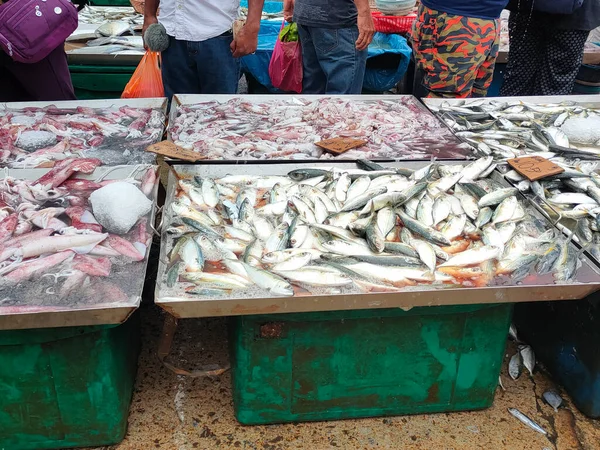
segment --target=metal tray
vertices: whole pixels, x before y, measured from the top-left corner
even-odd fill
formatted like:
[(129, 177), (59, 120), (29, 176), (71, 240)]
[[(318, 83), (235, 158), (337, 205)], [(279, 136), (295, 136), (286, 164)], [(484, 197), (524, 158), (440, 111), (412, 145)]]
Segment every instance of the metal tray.
[[(572, 96), (542, 96), (508, 97), (486, 97), (485, 100), (490, 101), (520, 101), (535, 104), (574, 102), (578, 103), (583, 107), (596, 108), (600, 109), (600, 100), (597, 95), (574, 95)], [(478, 101), (482, 100), (481, 98), (475, 99), (458, 99), (454, 98), (450, 99), (440, 98), (422, 98), (423, 103), (437, 116), (439, 115), (437, 111), (440, 106), (444, 103), (452, 105), (460, 105), (467, 104), (471, 101)], [(474, 147), (472, 147), (473, 154), (478, 155), (481, 153)], [(443, 120), (442, 121), (454, 135), (454, 130)], [(468, 142), (457, 135), (457, 138), (466, 143)]]
[[(101, 303), (75, 306), (53, 305), (51, 301), (51, 296), (46, 297), (44, 304), (33, 306), (25, 303), (8, 306), (3, 306), (0, 298), (0, 330), (40, 328), (113, 324), (124, 323), (140, 304), (150, 250), (150, 246), (148, 247), (145, 260), (133, 264), (140, 264), (139, 277), (131, 277), (127, 279), (130, 293), (134, 292), (125, 303)], [(81, 179), (94, 179), (106, 173), (105, 179), (124, 179), (128, 177), (136, 166), (119, 166), (109, 167), (98, 167), (93, 174), (77, 176)], [(47, 173), (50, 169), (4, 169), (0, 178), (11, 177), (34, 180)], [(156, 210), (156, 204), (159, 182), (157, 181), (152, 195), (153, 206), (148, 218), (148, 223), (153, 227)], [(146, 164), (139, 167), (152, 167)]]
[[(554, 284), (553, 280), (543, 284), (533, 284), (499, 285), (481, 288), (439, 288), (428, 286), (419, 286), (395, 293), (384, 293), (296, 296), (292, 297), (232, 298), (200, 298), (170, 297), (163, 294), (163, 282), (166, 256), (170, 239), (163, 233), (155, 299), (156, 303), (175, 317), (183, 318), (259, 314), (384, 308), (430, 306), (464, 304), (501, 303), (548, 300), (569, 300), (580, 299), (600, 289), (600, 270), (585, 256), (580, 257), (582, 265), (576, 276), (577, 280), (568, 284)], [(178, 165), (173, 167), (178, 173), (215, 177), (239, 173), (239, 167), (232, 165), (187, 165)], [(272, 164), (267, 166), (249, 165), (244, 168), (245, 173), (251, 174), (280, 175), (294, 169), (313, 166), (310, 164), (282, 165)], [(176, 184), (174, 176), (171, 172), (167, 192), (166, 205), (170, 204), (174, 198)], [(389, 166), (417, 169), (428, 164), (423, 162), (388, 163)], [(335, 168), (357, 168), (353, 163), (334, 163)], [(166, 208), (165, 224), (170, 222), (171, 216), (170, 208)], [(507, 184), (496, 171), (493, 176), (496, 181)], [(530, 212), (539, 218), (543, 218), (535, 209)], [(448, 164), (461, 164), (456, 162)]]
[[(313, 101), (323, 98), (338, 98), (355, 102), (367, 103), (382, 100), (390, 101), (409, 98), (414, 100), (415, 105), (426, 115), (433, 115), (417, 98), (411, 95), (386, 96), (378, 95), (262, 95), (207, 95), (175, 94), (169, 112), (169, 124), (174, 123), (177, 116), (177, 108), (182, 105), (190, 105), (212, 101), (223, 103), (233, 99), (241, 98), (246, 101), (255, 103), (286, 100), (303, 99)], [(472, 155), (472, 150), (465, 147), (463, 141), (457, 138), (450, 130), (446, 139), (456, 147), (461, 146), (460, 148), (453, 148), (450, 153), (445, 154), (438, 152), (422, 157), (408, 158), (404, 155), (397, 158), (377, 158), (372, 160), (378, 161), (429, 160), (433, 158), (443, 160), (462, 160), (469, 159)], [(321, 163), (329, 163), (344, 160), (349, 161), (353, 160), (341, 155), (333, 159), (324, 159), (302, 160), (302, 162)], [(271, 159), (273, 160), (240, 159), (239, 162), (278, 163), (282, 160)], [(203, 160), (203, 162), (220, 162), (224, 160)], [(170, 130), (168, 130), (168, 139), (172, 141)], [(225, 162), (231, 164), (235, 162), (230, 160)], [(446, 127), (445, 122), (439, 121)]]
[(81, 101), (77, 100), (71, 101), (54, 101), (24, 102), (0, 103), (0, 116), (6, 109), (17, 110), (25, 108), (41, 108), (53, 105), (59, 108), (67, 109), (82, 106), (93, 108), (103, 108), (128, 106), (136, 108), (144, 108), (161, 109), (166, 116), (168, 101), (166, 98), (149, 98), (147, 99), (107, 99), (89, 100)]

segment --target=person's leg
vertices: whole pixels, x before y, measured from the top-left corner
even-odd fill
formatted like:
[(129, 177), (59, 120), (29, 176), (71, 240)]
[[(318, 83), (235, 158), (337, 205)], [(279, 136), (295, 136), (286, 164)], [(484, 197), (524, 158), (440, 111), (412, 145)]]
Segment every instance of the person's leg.
[(232, 32), (197, 43), (197, 52), (194, 56), (196, 61), (199, 84), (201, 94), (236, 94), (240, 76), (240, 62), (238, 58), (233, 58), (230, 46), (233, 40)]
[(8, 55), (2, 51), (0, 51), (0, 102), (11, 102), (32, 101), (34, 100), (25, 90), (14, 75), (9, 71), (9, 67), (14, 63)]
[(30, 64), (26, 64), (15, 62), (10, 59), (3, 66), (3, 71), (6, 70), (21, 87), (20, 94), (26, 93), (25, 101), (55, 101), (76, 100), (64, 48), (60, 46), (49, 54), (46, 58), (36, 63)]
[(162, 67), (161, 69), (165, 95), (170, 100), (174, 94), (200, 94), (200, 88), (196, 68), (196, 64), (191, 55), (194, 50), (192, 47), (194, 43), (180, 40), (170, 37), (169, 47), (161, 54), (162, 60)]
[(481, 42), (477, 47), (482, 49), (486, 54), (486, 58), (477, 70), (477, 72), (471, 95), (473, 97), (485, 97), (490, 86), (493, 80), (495, 63), (499, 52), (500, 34), (500, 20), (496, 20), (493, 26), (488, 30), (481, 30), (481, 34), (483, 38)]
[(324, 73), (320, 66), (313, 40), (311, 34), (311, 28), (300, 25), (298, 25), (298, 33), (301, 46), (303, 63), (303, 82), (302, 93), (307, 94), (324, 94), (327, 86), (327, 81)]
[(531, 95), (571, 95), (576, 77), (583, 60), (584, 46), (589, 34), (589, 31), (573, 30), (549, 30), (546, 36), (546, 43), (542, 63), (535, 82), (535, 92)]
[(357, 26), (337, 29), (311, 28), (315, 48), (320, 66), (326, 77), (326, 86), (325, 93), (342, 95), (361, 94), (366, 65), (367, 50), (358, 51), (355, 44), (359, 34)]
[(422, 85), (428, 92), (428, 97), (462, 98), (470, 97), (479, 67), (485, 62), (486, 56), (489, 52), (489, 33), (495, 29), (495, 20), (474, 19), (462, 16), (446, 14), (421, 6), (418, 26), (422, 23), (423, 29), (413, 33), (413, 41), (416, 45), (415, 54), (417, 69), (423, 71)]
[(534, 95), (534, 87), (535, 81), (540, 72), (541, 56), (543, 52), (544, 40), (544, 31), (542, 26), (528, 13), (511, 12), (509, 20), (509, 32), (510, 46), (507, 65), (500, 91), (500, 96), (519, 96)]

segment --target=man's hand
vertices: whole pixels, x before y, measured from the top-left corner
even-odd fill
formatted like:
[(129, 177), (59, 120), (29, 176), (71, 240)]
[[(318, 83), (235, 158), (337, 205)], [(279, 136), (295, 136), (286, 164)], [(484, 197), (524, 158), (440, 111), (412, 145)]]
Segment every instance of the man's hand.
[(234, 58), (242, 57), (255, 52), (257, 48), (259, 27), (253, 27), (246, 24), (240, 29), (230, 47)]
[(288, 22), (292, 22), (293, 18), (293, 14), (294, 10), (295, 0), (284, 0), (284, 7), (283, 12), (284, 20)]
[[(159, 23), (157, 18), (156, 15), (152, 16), (144, 16), (144, 19), (142, 31), (142, 37), (144, 37), (147, 29), (151, 24)], [(144, 47), (147, 51), (148, 49), (146, 45), (145, 40), (144, 38), (144, 40)]]
[(372, 16), (370, 12), (367, 14), (361, 14), (359, 13), (357, 21), (358, 28), (359, 34), (358, 38), (356, 42), (356, 49), (360, 51), (367, 49), (372, 40), (375, 33), (375, 29), (373, 20)]

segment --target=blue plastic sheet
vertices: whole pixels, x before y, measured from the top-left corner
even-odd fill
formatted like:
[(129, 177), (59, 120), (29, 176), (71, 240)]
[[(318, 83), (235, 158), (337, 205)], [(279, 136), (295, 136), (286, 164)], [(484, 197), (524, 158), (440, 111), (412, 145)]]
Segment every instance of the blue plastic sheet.
[[(368, 49), (368, 61), (363, 85), (364, 89), (373, 92), (381, 92), (391, 89), (404, 77), (410, 60), (411, 50), (405, 38), (396, 34), (388, 34), (376, 33), (372, 42)], [(280, 92), (271, 85), (268, 73), (268, 66), (281, 26), (281, 20), (262, 20), (260, 29), (257, 52), (242, 58), (242, 71), (251, 75), (271, 92), (275, 93)], [(392, 67), (380, 68), (370, 68), (369, 60), (383, 55), (393, 56), (388, 61), (393, 61)]]

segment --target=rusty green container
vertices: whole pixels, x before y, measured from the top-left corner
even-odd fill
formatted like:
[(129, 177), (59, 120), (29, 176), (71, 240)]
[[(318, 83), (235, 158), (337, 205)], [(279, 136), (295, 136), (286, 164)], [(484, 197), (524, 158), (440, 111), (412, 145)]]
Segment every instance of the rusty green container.
[(116, 326), (73, 327), (7, 331), (0, 331), (0, 449), (17, 450), (63, 449), (69, 447), (95, 447), (113, 444), (121, 441), (126, 434), (128, 414), (136, 372), (140, 343), (139, 317), (136, 313), (126, 323)]
[(389, 309), (272, 315), (239, 316), (230, 320), (230, 335), (235, 413), (239, 422), (246, 425), (341, 419), (363, 417), (472, 410), (491, 407), (498, 381), (512, 310), (511, 304), (415, 308), (411, 310)]

